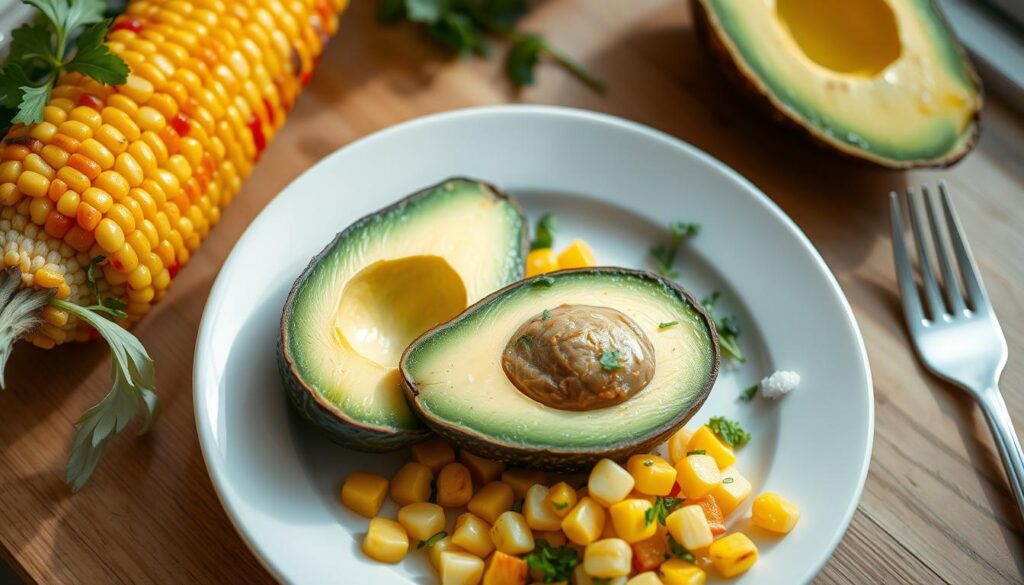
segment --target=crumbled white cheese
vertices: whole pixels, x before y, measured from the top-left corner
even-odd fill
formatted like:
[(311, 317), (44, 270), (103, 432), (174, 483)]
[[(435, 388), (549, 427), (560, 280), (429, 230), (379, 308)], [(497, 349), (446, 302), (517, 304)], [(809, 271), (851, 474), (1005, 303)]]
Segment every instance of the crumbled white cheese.
[(798, 373), (791, 371), (779, 370), (764, 378), (759, 383), (760, 393), (763, 397), (774, 400), (782, 397), (794, 390), (799, 385), (801, 377)]

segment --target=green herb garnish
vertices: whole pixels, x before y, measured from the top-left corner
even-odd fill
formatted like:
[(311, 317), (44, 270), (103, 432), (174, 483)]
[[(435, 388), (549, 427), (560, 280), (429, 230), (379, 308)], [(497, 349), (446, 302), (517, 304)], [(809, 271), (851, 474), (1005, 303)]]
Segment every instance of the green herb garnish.
[(680, 544), (669, 534), (667, 537), (668, 546), (672, 554), (678, 558), (687, 562), (694, 563), (697, 561), (693, 554)]
[(663, 322), (658, 325), (659, 330), (670, 328), (678, 324), (680, 322), (676, 321), (672, 321), (668, 322)]
[(604, 350), (599, 359), (602, 368), (609, 371), (614, 371), (622, 368), (622, 364), (619, 362), (623, 359), (621, 355), (618, 351), (610, 350)]
[(739, 399), (744, 402), (751, 402), (755, 397), (759, 389), (759, 384), (754, 384), (743, 391), (740, 396)]
[(701, 301), (715, 325), (718, 334), (720, 350), (725, 356), (742, 363), (745, 359), (737, 341), (740, 331), (735, 316), (719, 316), (714, 308), (721, 294), (716, 290)]
[(541, 316), (541, 320), (544, 321), (549, 320), (551, 317), (551, 311), (545, 308), (542, 312)]
[(700, 230), (700, 224), (674, 221), (668, 225), (670, 237), (668, 243), (658, 244), (650, 249), (649, 254), (653, 261), (656, 271), (662, 276), (668, 278), (676, 278), (678, 273), (673, 267), (679, 248), (685, 240), (698, 234)]
[(419, 542), (417, 546), (417, 550), (428, 549), (435, 545), (439, 541), (447, 536), (447, 532), (441, 531), (433, 535), (427, 539)]
[(0, 67), (0, 135), (11, 125), (43, 122), (43, 109), (49, 101), (52, 88), (61, 73), (78, 72), (102, 84), (119, 85), (126, 82), (129, 71), (127, 64), (119, 57), (111, 53), (103, 41), (112, 21), (103, 19), (105, 7), (103, 0), (22, 0), (38, 9), (41, 16), (35, 22), (23, 25), (13, 31), (8, 55)]
[(712, 417), (708, 423), (708, 427), (724, 441), (731, 446), (736, 447), (741, 447), (747, 443), (752, 438), (751, 434), (743, 429), (738, 422), (727, 419), (724, 417), (719, 416), (717, 417)]
[(546, 539), (537, 539), (533, 550), (524, 557), (530, 569), (542, 573), (544, 583), (552, 583), (569, 580), (573, 570), (579, 562), (579, 557), (576, 550), (567, 546), (553, 548)]
[(654, 462), (653, 460), (645, 460), (643, 464), (645, 467), (649, 467), (653, 466)]
[(661, 525), (665, 525), (667, 516), (682, 504), (683, 499), (672, 497), (664, 497), (660, 496), (655, 499), (653, 506), (645, 514), (645, 526), (651, 524), (656, 519)]
[(424, 26), (432, 37), (442, 45), (461, 55), (489, 56), (491, 49), (491, 38), (500, 38), (509, 44), (505, 62), (505, 73), (516, 86), (532, 85), (535, 80), (534, 72), (541, 58), (548, 59), (562, 67), (594, 91), (604, 92), (605, 83), (578, 63), (551, 45), (541, 36), (517, 30), (517, 24), (530, 8), (526, 0), (380, 0), (378, 18), (382, 23), (392, 23), (405, 19)]
[(557, 219), (552, 213), (544, 213), (537, 222), (535, 232), (535, 236), (530, 246), (530, 251), (534, 250), (553, 247), (554, 239), (554, 234), (557, 228)]
[(723, 478), (721, 483), (724, 484), (730, 484), (734, 482), (734, 478), (730, 477), (725, 477), (727, 478)]
[(523, 500), (518, 500), (520, 501), (515, 501), (512, 506), (511, 511), (518, 513), (522, 513), (523, 504)]
[(557, 503), (552, 503), (552, 507), (556, 509), (557, 510), (562, 510), (566, 509), (569, 505), (569, 503), (567, 502), (555, 502)]
[(687, 452), (686, 454), (687, 456), (694, 455), (706, 455), (706, 450), (702, 449), (698, 449), (696, 450), (692, 450)]
[(105, 256), (100, 255), (91, 259), (87, 267), (86, 274), (87, 283), (97, 302), (95, 305), (84, 307), (86, 309), (94, 311), (107, 313), (117, 319), (123, 319), (127, 317), (125, 310), (125, 303), (120, 299), (113, 297), (104, 299), (101, 294), (93, 271), (96, 266), (106, 260)]

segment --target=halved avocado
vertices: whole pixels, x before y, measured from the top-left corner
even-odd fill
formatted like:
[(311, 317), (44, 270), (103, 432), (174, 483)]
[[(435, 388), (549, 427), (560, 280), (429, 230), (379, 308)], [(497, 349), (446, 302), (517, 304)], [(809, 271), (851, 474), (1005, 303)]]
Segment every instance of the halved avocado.
[(770, 105), (780, 118), (794, 123), (821, 144), (847, 154), (893, 168), (951, 165), (971, 150), (978, 132), (977, 118), (982, 104), (981, 85), (973, 67), (933, 0), (845, 0), (841, 2), (823, 2), (819, 0), (777, 0), (757, 3), (746, 0), (693, 0), (698, 26), (713, 52), (741, 85)]
[[(408, 347), (400, 364), (411, 408), (436, 432), (478, 455), (536, 468), (567, 471), (584, 469), (603, 457), (620, 458), (655, 447), (688, 420), (704, 402), (716, 378), (719, 365), (717, 332), (705, 310), (685, 288), (651, 273), (620, 268), (591, 268), (559, 271), (512, 284), (482, 300), (451, 321), (427, 331)], [(591, 408), (580, 405), (578, 387), (595, 384), (583, 378), (603, 376)], [(562, 371), (573, 370), (581, 376), (544, 373), (545, 364), (521, 362), (517, 371), (507, 360), (531, 355)], [(618, 318), (613, 334), (587, 326), (590, 317), (598, 328)], [(618, 403), (607, 407), (600, 401), (616, 394), (619, 389)], [(636, 372), (628, 369), (646, 362), (654, 371)], [(637, 379), (646, 385), (635, 392)]]
[(457, 177), (414, 194), (351, 225), (314, 258), (292, 287), (284, 306), (278, 348), (279, 371), (292, 404), (306, 418), (340, 444), (365, 451), (392, 450), (428, 437), (430, 432), (410, 410), (403, 395), (398, 367), (400, 357), (408, 344), (422, 332), (457, 315), (469, 305), (497, 289), (522, 278), (527, 239), (525, 219), (517, 203), (488, 184)]

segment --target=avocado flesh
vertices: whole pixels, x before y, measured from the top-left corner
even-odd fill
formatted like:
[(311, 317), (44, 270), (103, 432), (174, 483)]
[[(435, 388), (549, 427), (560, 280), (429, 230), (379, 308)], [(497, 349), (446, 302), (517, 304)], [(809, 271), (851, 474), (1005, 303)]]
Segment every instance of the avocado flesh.
[(362, 219), (337, 236), (297, 280), (285, 306), (278, 363), (286, 388), (299, 411), (338, 442), (362, 450), (390, 450), (423, 438), (430, 433), (408, 407), (397, 370), (400, 357), (408, 343), (425, 330), (458, 314), (469, 304), (522, 277), (526, 236), (524, 219), (517, 205), (487, 184), (455, 178), (405, 198), (396, 204)]
[[(436, 431), (474, 451), (508, 461), (542, 468), (573, 469), (605, 456), (623, 456), (652, 445), (682, 424), (701, 405), (718, 372), (717, 338), (704, 311), (684, 290), (650, 273), (613, 268), (562, 271), (514, 284), (482, 301), (453, 320), (426, 333), (409, 347), (402, 361), (402, 371), (414, 409)], [(578, 411), (553, 408), (525, 396), (508, 379), (499, 361), (506, 343), (523, 321), (563, 304), (602, 306), (617, 309), (632, 319), (652, 342), (656, 367), (654, 376), (645, 388), (619, 405), (594, 410)], [(679, 322), (671, 327), (659, 328), (659, 323)]]
[(733, 64), (747, 84), (768, 100), (772, 107), (820, 141), (843, 152), (890, 167), (934, 166), (950, 164), (964, 155), (973, 144), (978, 129), (976, 119), (982, 100), (978, 78), (940, 12), (930, 0), (859, 0), (837, 4), (815, 0), (777, 0), (773, 2), (750, 2), (746, 0), (698, 0), (697, 9), (709, 31), (709, 39)]

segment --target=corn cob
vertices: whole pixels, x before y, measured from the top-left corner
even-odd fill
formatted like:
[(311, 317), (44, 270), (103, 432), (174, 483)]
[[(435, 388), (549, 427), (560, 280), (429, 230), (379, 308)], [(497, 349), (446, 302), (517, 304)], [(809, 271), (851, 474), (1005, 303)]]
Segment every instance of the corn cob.
[[(124, 310), (115, 311), (117, 324), (127, 328), (144, 316), (166, 293), (173, 278), (199, 246), (235, 194), (305, 84), (347, 0), (132, 0), (107, 34), (107, 46), (131, 67), (127, 83), (111, 88), (74, 72), (60, 76), (39, 124), (13, 126), (0, 145), (0, 252), (5, 278), (20, 278), (21, 288), (34, 291), (32, 310), (9, 311), (9, 301), (26, 295), (0, 295), (0, 373), (17, 335), (44, 349), (69, 341), (86, 341), (110, 329), (77, 308), (97, 305), (101, 298), (120, 300)], [(127, 367), (129, 377), (141, 362)]]

